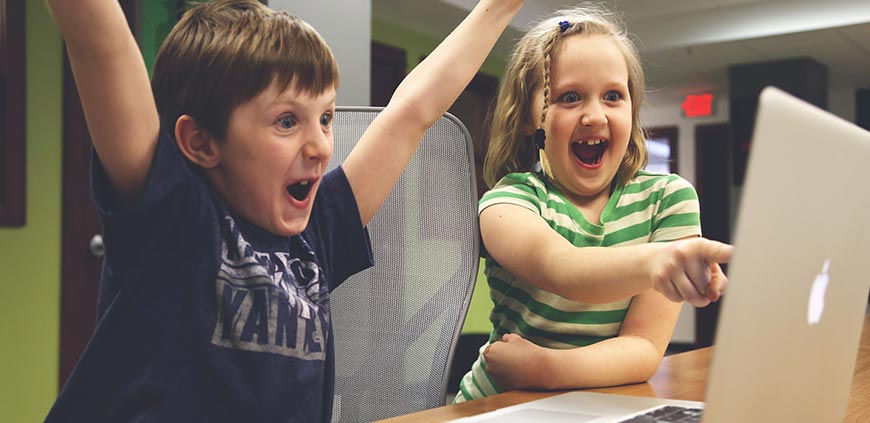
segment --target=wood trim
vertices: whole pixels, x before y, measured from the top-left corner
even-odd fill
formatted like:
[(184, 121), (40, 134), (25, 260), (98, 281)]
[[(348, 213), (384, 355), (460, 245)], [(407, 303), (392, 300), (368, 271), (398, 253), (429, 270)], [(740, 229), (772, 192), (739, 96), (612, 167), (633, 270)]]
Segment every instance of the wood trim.
[(405, 50), (372, 40), (370, 48), (371, 61), (370, 90), (371, 106), (386, 106), (398, 86), (406, 75), (407, 65), (407, 55)]
[(22, 227), (26, 221), (26, 131), (25, 110), (26, 106), (25, 5), (24, 0), (0, 0), (0, 129), (0, 194), (0, 226)]
[(89, 181), (89, 164), (91, 156), (91, 142), (81, 104), (69, 65), (68, 57), (64, 53), (63, 88), (63, 137), (62, 234), (60, 328), (59, 387), (63, 386), (94, 331), (100, 268), (100, 260), (90, 255), (87, 243), (90, 237), (101, 232), (98, 214), (92, 202)]

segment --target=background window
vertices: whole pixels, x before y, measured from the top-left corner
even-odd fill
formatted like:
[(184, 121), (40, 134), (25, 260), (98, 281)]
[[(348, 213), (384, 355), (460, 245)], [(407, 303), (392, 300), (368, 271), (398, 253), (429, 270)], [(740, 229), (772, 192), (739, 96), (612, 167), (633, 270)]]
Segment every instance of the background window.
[(648, 164), (645, 169), (651, 172), (667, 174), (670, 173), (678, 173), (677, 152), (678, 132), (676, 126), (670, 126), (668, 127), (658, 127), (648, 128), (646, 140), (649, 156)]

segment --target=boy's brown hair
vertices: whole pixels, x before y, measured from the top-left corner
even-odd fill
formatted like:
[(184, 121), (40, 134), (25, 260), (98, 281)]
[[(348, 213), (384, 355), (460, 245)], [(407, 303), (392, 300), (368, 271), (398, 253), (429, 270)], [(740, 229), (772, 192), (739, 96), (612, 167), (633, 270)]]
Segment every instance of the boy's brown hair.
[(178, 117), (188, 114), (211, 136), (224, 141), (230, 115), (235, 108), (251, 99), (275, 82), (282, 91), (292, 84), (302, 92), (318, 94), (330, 87), (338, 87), (339, 80), (338, 69), (334, 56), (320, 35), (306, 22), (285, 12), (276, 12), (254, 0), (219, 0), (211, 2), (194, 4), (186, 11), (170, 33), (158, 52), (153, 71), (152, 87), (162, 126), (172, 134)]

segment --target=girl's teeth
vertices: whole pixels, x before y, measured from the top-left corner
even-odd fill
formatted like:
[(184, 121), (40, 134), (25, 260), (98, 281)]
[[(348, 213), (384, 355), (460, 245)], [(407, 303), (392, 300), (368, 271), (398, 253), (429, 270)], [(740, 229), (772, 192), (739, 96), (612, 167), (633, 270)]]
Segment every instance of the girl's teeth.
[(306, 186), (304, 185), (308, 185), (309, 181), (305, 180), (306, 181), (302, 181), (301, 180), (300, 185)]
[(588, 140), (587, 143), (589, 145), (597, 145), (601, 143), (603, 141), (601, 140)]

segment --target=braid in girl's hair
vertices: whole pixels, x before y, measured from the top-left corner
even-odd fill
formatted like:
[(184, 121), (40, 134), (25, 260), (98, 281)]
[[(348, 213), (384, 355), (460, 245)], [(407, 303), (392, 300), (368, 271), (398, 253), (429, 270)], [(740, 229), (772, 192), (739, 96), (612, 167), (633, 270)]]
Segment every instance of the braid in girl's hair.
[(549, 106), (550, 90), (550, 73), (553, 49), (556, 41), (561, 34), (571, 27), (571, 23), (564, 21), (560, 21), (558, 29), (554, 29), (550, 38), (544, 48), (543, 55), (543, 106), (539, 125), (534, 134), (534, 141), (537, 149), (539, 150), (541, 165), (546, 175), (552, 175), (545, 155), (542, 153), (545, 146), (546, 134), (543, 128)]

